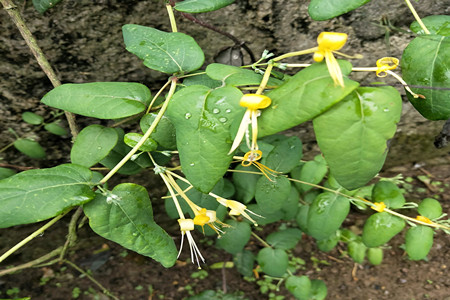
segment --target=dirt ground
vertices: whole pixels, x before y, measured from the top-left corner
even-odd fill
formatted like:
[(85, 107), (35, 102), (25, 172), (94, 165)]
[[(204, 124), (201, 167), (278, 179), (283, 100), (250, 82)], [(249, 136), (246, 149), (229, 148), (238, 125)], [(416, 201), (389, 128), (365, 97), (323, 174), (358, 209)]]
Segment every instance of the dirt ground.
[[(121, 34), (122, 24), (133, 23), (168, 30), (168, 23), (162, 7), (164, 1), (110, 0), (91, 1), (85, 0), (76, 1), (64, 0), (52, 10), (42, 15), (35, 12), (30, 1), (16, 1), (35, 36), (63, 82), (132, 81), (143, 83), (156, 91), (164, 77), (142, 66), (140, 61), (124, 49)], [(349, 44), (350, 52), (365, 54), (360, 65), (369, 65), (373, 59), (391, 54), (399, 57), (410, 36), (392, 29), (389, 48), (383, 40), (387, 28), (376, 26), (384, 16), (397, 28), (406, 29), (413, 17), (405, 10), (403, 1), (373, 1), (357, 11), (325, 23), (313, 22), (306, 14), (307, 1), (255, 0), (238, 0), (224, 11), (204, 15), (204, 19), (247, 42), (256, 55), (267, 49), (281, 53), (312, 46), (318, 33), (323, 30), (341, 30), (354, 35)], [(215, 248), (211, 239), (195, 236), (208, 263), (201, 272), (188, 262), (188, 252), (184, 251), (174, 268), (165, 269), (150, 259), (140, 256), (94, 234), (86, 224), (79, 230), (78, 245), (69, 251), (67, 259), (86, 270), (109, 291), (121, 299), (181, 299), (208, 289), (244, 295), (248, 299), (269, 299), (269, 295), (261, 293), (258, 282), (244, 279), (234, 268), (216, 269), (210, 267), (215, 263), (233, 260), (231, 255)], [(298, 275), (306, 274), (312, 279), (323, 279), (328, 287), (328, 299), (450, 300), (450, 236), (438, 231), (427, 261), (410, 262), (401, 247), (405, 239), (401, 234), (389, 243), (381, 266), (357, 265), (347, 256), (343, 244), (328, 253), (319, 252), (312, 238), (305, 236), (291, 254), (306, 261)], [(0, 149), (14, 140), (8, 131), (11, 127), (17, 134), (35, 137), (47, 150), (47, 160), (33, 160), (20, 155), (12, 147), (0, 154), (1, 162), (21, 167), (48, 167), (67, 162), (71, 137), (56, 137), (21, 121), (20, 116), (23, 111), (32, 111), (50, 119), (50, 111), (38, 101), (51, 87), (5, 12), (0, 12)], [(393, 142), (392, 155), (382, 176), (394, 176), (400, 173), (413, 179), (412, 186), (405, 185), (408, 201), (420, 200), (426, 197), (435, 197), (440, 200), (445, 212), (450, 213), (450, 151), (448, 147), (440, 150), (433, 149), (432, 142), (443, 122), (427, 122), (405, 104), (404, 114), (397, 137)], [(15, 274), (0, 277), (0, 299), (27, 297), (34, 299), (108, 299), (94, 283), (67, 264), (28, 269)], [(33, 260), (64, 244), (70, 214), (1, 264), (1, 269)], [(166, 192), (158, 187), (163, 185), (147, 171), (142, 175), (129, 179), (115, 177), (116, 183), (130, 181), (143, 185), (149, 190), (158, 223), (174, 237), (178, 246), (180, 239), (176, 224), (165, 218), (163, 201), (159, 198)], [(180, 28), (194, 36), (205, 51), (208, 63), (221, 49), (234, 45), (228, 39), (178, 18)], [(36, 224), (0, 230), (0, 254), (5, 252), (43, 224)], [(450, 13), (450, 1), (430, 0), (416, 3), (420, 15)], [(354, 209), (344, 223), (344, 227), (360, 231), (368, 216)], [(307, 126), (296, 130), (305, 143), (305, 150), (316, 149), (312, 142), (313, 138)], [(283, 286), (273, 294), (293, 299)], [(426, 176), (441, 185), (424, 183), (422, 176)], [(257, 240), (252, 240), (249, 246), (255, 249), (261, 246)], [(89, 124), (90, 120), (79, 118), (81, 126)], [(260, 233), (263, 237), (270, 233), (271, 227)], [(374, 79), (361, 77), (365, 83)]]

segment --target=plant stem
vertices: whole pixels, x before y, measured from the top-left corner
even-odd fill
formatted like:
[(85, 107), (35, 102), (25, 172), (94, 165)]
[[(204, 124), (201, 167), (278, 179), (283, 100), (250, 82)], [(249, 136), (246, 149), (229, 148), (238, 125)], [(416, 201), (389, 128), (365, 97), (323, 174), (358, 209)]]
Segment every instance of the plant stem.
[[(21, 34), (34, 56), (41, 68), (47, 76), (51, 82), (54, 87), (61, 85), (61, 83), (53, 69), (41, 49), (38, 45), (36, 40), (29, 29), (26, 25), (18, 10), (16, 5), (10, 0), (0, 0), (4, 8), (10, 16), (12, 20), (19, 30)], [(70, 112), (65, 112), (66, 117), (68, 122), (73, 139), (75, 139), (78, 133), (78, 129), (75, 120), (75, 115)]]
[(41, 227), (26, 238), (17, 244), (12, 248), (5, 253), (0, 257), (0, 263), (27, 243), (29, 242), (37, 236), (42, 233), (51, 226), (68, 213), (68, 211), (66, 212), (61, 214), (57, 216), (50, 221), (48, 223)]
[(256, 90), (256, 94), (262, 94), (267, 84), (270, 77), (273, 66), (273, 64), (269, 63), (266, 69), (263, 77), (259, 87), (257, 91)]
[[(35, 267), (52, 258), (59, 255), (63, 248), (62, 246), (39, 258), (21, 265), (0, 271), (0, 277), (4, 275), (10, 274), (18, 271), (32, 267)], [(59, 261), (59, 259), (57, 260), (51, 262), (55, 262)]]
[(78, 208), (72, 216), (71, 220), (68, 227), (68, 234), (67, 238), (60, 255), (58, 259), (62, 262), (64, 258), (64, 256), (68, 248), (69, 247), (73, 246), (77, 238), (76, 228), (77, 222), (83, 211), (82, 206), (79, 206)]
[(283, 55), (276, 57), (273, 59), (272, 59), (274, 62), (279, 61), (286, 58), (303, 55), (313, 53), (317, 51), (318, 49), (318, 47), (313, 47), (315, 48), (312, 48), (300, 51), (293, 52), (287, 53)]
[(177, 32), (177, 28), (176, 21), (174, 15), (172, 6), (169, 4), (167, 4), (166, 6), (166, 10), (167, 9), (170, 21), (172, 32)]
[(414, 8), (409, 0), (405, 0), (405, 1), (407, 5), (414, 17), (421, 27), (423, 31), (427, 34), (430, 34), (429, 30), (426, 28), (425, 24), (424, 24)]
[(101, 289), (103, 294), (112, 298), (116, 300), (121, 300), (115, 296), (94, 278), (82, 269), (75, 264), (68, 260), (64, 260), (63, 262), (67, 264), (85, 276), (89, 279)]
[(172, 97), (174, 93), (176, 88), (177, 78), (173, 77), (171, 80), (171, 86), (166, 99), (161, 109), (149, 128), (141, 139), (119, 163), (98, 183), (104, 184), (132, 157), (144, 143), (149, 137), (154, 130), (164, 114)]

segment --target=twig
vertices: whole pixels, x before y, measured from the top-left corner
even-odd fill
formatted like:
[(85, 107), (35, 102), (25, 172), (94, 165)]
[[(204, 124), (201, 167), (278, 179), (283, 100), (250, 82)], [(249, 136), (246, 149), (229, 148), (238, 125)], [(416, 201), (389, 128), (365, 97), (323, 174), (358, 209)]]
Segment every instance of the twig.
[[(218, 33), (232, 40), (237, 46), (241, 47), (248, 53), (250, 57), (252, 62), (256, 61), (255, 57), (251, 49), (245, 44), (247, 42), (239, 40), (238, 38), (231, 34), (227, 32), (221, 30), (212, 25), (201, 20), (188, 13), (180, 12), (181, 16), (201, 26)], [(171, 6), (175, 6), (175, 2), (173, 0), (169, 0), (169, 2)]]
[[(54, 87), (61, 85), (61, 83), (53, 69), (41, 49), (38, 45), (36, 40), (29, 29), (26, 25), (18, 10), (16, 5), (10, 0), (0, 0), (4, 8), (10, 16), (12, 20), (19, 30), (21, 34), (34, 56), (41, 68), (47, 76), (51, 82)], [(75, 115), (70, 112), (65, 112), (66, 117), (68, 122), (73, 139), (75, 139), (78, 133), (78, 129), (75, 120)]]
[[(0, 277), (4, 275), (7, 275), (25, 269), (33, 267), (37, 267), (39, 266), (46, 261), (50, 259), (59, 255), (63, 248), (62, 246), (61, 246), (51, 252), (46, 254), (39, 258), (21, 265), (3, 270), (0, 271)], [(60, 260), (58, 259), (54, 261), (51, 261), (54, 263)]]
[(77, 222), (83, 211), (82, 206), (79, 206), (78, 208), (72, 216), (71, 220), (68, 227), (68, 233), (67, 238), (60, 255), (59, 259), (62, 263), (64, 256), (68, 248), (69, 247), (73, 246), (77, 239), (76, 227), (77, 223)]
[(33, 169), (35, 169), (35, 167), (29, 167), (14, 165), (6, 163), (0, 163), (0, 167), (10, 168), (15, 169), (22, 171)]
[(93, 277), (86, 272), (82, 269), (72, 262), (68, 260), (64, 260), (63, 262), (67, 264), (76, 270), (81, 273), (89, 279), (101, 289), (103, 294), (104, 294), (116, 300), (121, 300), (115, 296), (107, 289)]

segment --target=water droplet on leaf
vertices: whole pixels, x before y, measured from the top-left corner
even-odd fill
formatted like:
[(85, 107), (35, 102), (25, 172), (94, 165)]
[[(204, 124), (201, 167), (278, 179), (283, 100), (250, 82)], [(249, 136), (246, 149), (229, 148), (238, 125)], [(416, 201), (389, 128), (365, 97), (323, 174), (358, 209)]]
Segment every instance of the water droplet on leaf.
[(214, 108), (213, 111), (214, 114), (218, 114), (220, 111), (218, 108)]
[(224, 123), (228, 120), (226, 119), (228, 118), (223, 117), (219, 118), (219, 121), (223, 123)]
[(185, 119), (190, 119), (192, 115), (192, 114), (188, 112), (188, 113), (185, 114)]

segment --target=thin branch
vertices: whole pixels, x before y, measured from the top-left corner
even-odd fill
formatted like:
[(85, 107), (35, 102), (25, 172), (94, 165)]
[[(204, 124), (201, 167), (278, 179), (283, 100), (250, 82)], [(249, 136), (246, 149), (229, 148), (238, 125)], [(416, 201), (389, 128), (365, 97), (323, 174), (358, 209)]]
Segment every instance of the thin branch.
[[(10, 0), (0, 0), (4, 8), (10, 16), (12, 20), (19, 30), (21, 34), (34, 56), (41, 68), (47, 76), (51, 82), (54, 87), (61, 85), (61, 83), (53, 69), (41, 49), (38, 45), (36, 40), (33, 36), (31, 32), (24, 22), (16, 5)], [(75, 115), (70, 112), (65, 112), (66, 117), (70, 128), (73, 139), (75, 139), (78, 133), (78, 129), (75, 120)]]
[(21, 270), (33, 267), (36, 267), (40, 265), (50, 259), (59, 255), (64, 247), (61, 246), (51, 252), (46, 254), (39, 258), (29, 262), (10, 268), (3, 270), (0, 271), (0, 276), (11, 274)]

